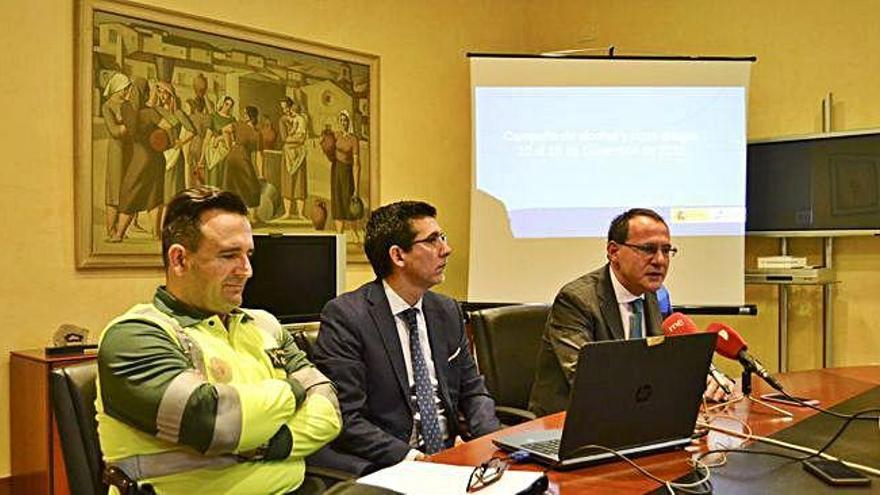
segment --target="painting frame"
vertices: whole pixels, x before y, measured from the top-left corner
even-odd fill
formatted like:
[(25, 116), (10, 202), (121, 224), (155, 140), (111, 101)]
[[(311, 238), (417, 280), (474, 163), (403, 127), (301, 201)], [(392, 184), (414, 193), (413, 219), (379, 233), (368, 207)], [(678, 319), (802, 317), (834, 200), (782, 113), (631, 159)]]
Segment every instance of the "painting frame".
[[(158, 232), (163, 204), (146, 209), (174, 191), (169, 185), (169, 171), (179, 166), (186, 186), (209, 183), (211, 160), (186, 157), (186, 145), (194, 157), (201, 150), (210, 155), (207, 139), (232, 148), (221, 162), (226, 174), (211, 184), (230, 189), (236, 182), (231, 170), (245, 169), (250, 162), (249, 181), (258, 180), (259, 203), (248, 209), (256, 233), (310, 233), (343, 230), (347, 236), (347, 263), (364, 263), (363, 230), (370, 211), (379, 205), (379, 56), (199, 16), (118, 0), (77, 0), (75, 13), (74, 194), (76, 269), (113, 268), (154, 268), (163, 266)], [(245, 119), (257, 145), (246, 148), (240, 132), (202, 131), (204, 143), (192, 144), (199, 132), (194, 123), (205, 112), (208, 127), (217, 122), (228, 99), (240, 116), (230, 111), (230, 128), (245, 130)], [(151, 170), (164, 165), (164, 186), (153, 187), (146, 203), (130, 192), (159, 181), (134, 179), (147, 161)], [(128, 129), (147, 130), (145, 114), (156, 114), (152, 133), (125, 135)], [(123, 120), (120, 104), (132, 109), (133, 119)], [(161, 108), (166, 87), (168, 108), (174, 108), (171, 118), (161, 118), (172, 110)], [(303, 138), (296, 140), (295, 128), (307, 128)], [(131, 102), (141, 81), (137, 106)], [(111, 131), (116, 122), (125, 137)], [(167, 195), (157, 200), (157, 187)], [(232, 156), (249, 157), (233, 162)], [(233, 153), (239, 145), (245, 151)]]

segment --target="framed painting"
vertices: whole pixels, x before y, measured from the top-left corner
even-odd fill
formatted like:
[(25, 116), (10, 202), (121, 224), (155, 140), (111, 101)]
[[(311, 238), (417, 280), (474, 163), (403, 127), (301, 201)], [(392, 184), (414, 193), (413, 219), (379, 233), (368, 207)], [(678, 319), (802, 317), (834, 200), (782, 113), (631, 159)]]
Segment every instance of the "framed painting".
[(245, 200), (255, 232), (310, 233), (325, 231), (346, 233), (348, 261), (365, 262), (362, 243), (366, 219), (378, 200), (378, 57), (213, 20), (120, 1), (80, 0), (77, 5), (75, 144), (76, 259), (78, 268), (161, 267), (160, 228), (164, 205), (181, 189), (206, 184), (233, 191)]

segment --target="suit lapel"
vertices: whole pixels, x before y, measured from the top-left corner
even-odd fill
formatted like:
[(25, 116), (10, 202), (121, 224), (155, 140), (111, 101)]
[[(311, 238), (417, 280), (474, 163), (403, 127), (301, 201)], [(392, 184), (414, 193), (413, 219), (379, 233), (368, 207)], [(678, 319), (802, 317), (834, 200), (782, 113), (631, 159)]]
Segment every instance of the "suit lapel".
[(380, 336), (402, 393), (408, 399), (404, 401), (411, 410), (412, 408), (409, 398), (410, 393), (404, 358), (395, 320), (390, 308), (381, 280), (377, 280), (367, 290), (366, 297), (369, 303), (369, 312), (377, 331)]
[(625, 340), (625, 335), (619, 307), (611, 280), (610, 265), (606, 265), (605, 269), (599, 282), (598, 298), (600, 302), (600, 309), (603, 317), (612, 335), (613, 339), (618, 340)]
[(449, 403), (448, 388), (447, 382), (449, 353), (444, 341), (443, 329), (447, 327), (445, 316), (440, 310), (429, 291), (423, 297), (422, 307), (424, 312), (435, 371), (435, 374), (441, 394), (447, 404)]
[(663, 335), (662, 328), (662, 317), (657, 299), (656, 294), (652, 293), (645, 293), (645, 304), (646, 326), (648, 330), (648, 335), (654, 336), (659, 335)]

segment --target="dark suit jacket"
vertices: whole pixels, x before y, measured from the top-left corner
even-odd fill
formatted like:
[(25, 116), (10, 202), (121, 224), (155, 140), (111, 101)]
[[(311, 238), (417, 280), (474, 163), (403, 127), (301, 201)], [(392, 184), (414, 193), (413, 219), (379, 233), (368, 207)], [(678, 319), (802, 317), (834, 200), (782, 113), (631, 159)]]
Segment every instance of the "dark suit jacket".
[[(402, 460), (410, 449), (409, 441), (413, 425), (413, 412), (405, 364), (395, 322), (381, 280), (376, 280), (329, 302), (322, 312), (320, 329), (312, 360), (336, 385), (344, 423), (343, 431), (332, 446), (337, 450), (369, 460), (374, 465), (366, 469), (394, 464)], [(450, 435), (448, 447), (462, 429), (458, 417), (459, 412), (464, 416), (468, 435), (476, 437), (500, 429), (500, 424), (495, 415), (494, 404), (476, 367), (468, 346), (461, 310), (455, 300), (428, 291), (423, 297), (423, 307), (441, 399), (446, 413)]]
[[(621, 340), (625, 338), (622, 320), (611, 280), (610, 265), (606, 265), (566, 284), (557, 295), (551, 309), (542, 339), (535, 379), (530, 396), (529, 410), (540, 416), (560, 411), (566, 408), (574, 378), (579, 352), (582, 346), (589, 342), (607, 340)], [(661, 314), (656, 295), (652, 293), (645, 293), (645, 318), (648, 335), (662, 335)]]

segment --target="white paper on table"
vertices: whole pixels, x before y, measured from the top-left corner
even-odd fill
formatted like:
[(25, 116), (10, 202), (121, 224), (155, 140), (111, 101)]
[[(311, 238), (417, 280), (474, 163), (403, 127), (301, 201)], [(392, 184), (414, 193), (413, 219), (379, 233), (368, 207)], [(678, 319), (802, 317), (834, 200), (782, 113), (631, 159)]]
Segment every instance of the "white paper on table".
[[(415, 461), (403, 461), (397, 464), (370, 474), (358, 479), (358, 483), (382, 487), (406, 494), (419, 495), (447, 495), (467, 493), (467, 484), (474, 467)], [(480, 495), (508, 495), (517, 493), (527, 488), (544, 473), (531, 471), (515, 471), (508, 468), (499, 480), (477, 492)]]

